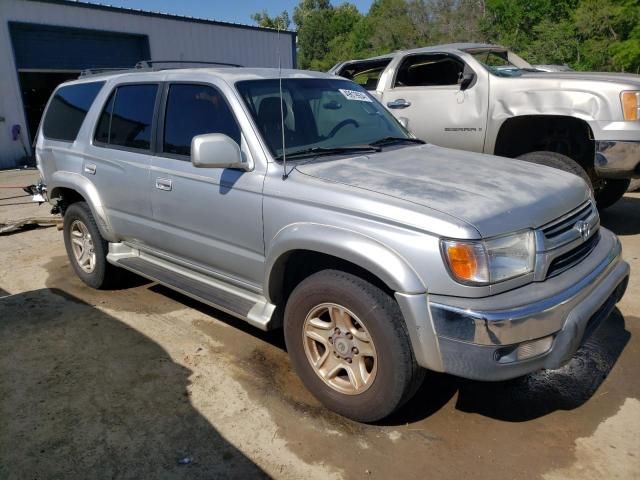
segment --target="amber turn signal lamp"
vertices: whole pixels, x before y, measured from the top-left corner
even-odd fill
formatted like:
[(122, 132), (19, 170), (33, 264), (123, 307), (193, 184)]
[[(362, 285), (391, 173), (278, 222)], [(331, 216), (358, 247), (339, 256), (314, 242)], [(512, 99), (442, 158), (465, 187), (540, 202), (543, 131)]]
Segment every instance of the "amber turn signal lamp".
[(622, 92), (621, 97), (624, 119), (627, 121), (635, 121), (639, 119), (640, 111), (640, 92), (632, 91), (625, 91), (627, 92)]
[(447, 255), (452, 273), (461, 280), (472, 280), (475, 278), (478, 268), (474, 246), (470, 244), (458, 243), (447, 244)]

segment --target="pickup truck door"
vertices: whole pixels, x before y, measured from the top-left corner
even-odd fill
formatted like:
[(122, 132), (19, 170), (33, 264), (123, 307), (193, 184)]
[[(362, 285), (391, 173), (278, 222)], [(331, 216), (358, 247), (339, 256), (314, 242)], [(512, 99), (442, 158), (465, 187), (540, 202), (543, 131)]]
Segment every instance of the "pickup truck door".
[(392, 75), (386, 76), (387, 84), (382, 95), (382, 103), (419, 138), (431, 143), (441, 146), (479, 152), (483, 151), (487, 121), (488, 101), (488, 81), (486, 76), (477, 74), (461, 59), (454, 55), (441, 53), (411, 54), (396, 60), (389, 68), (395, 70)]
[(212, 84), (167, 83), (161, 109), (157, 153), (151, 162), (151, 203), (153, 215), (153, 231), (147, 243), (178, 261), (192, 265), (218, 277), (252, 286), (260, 285), (264, 277), (264, 253), (262, 213), (262, 190), (264, 175), (259, 168), (249, 171), (215, 168), (196, 168), (190, 161), (191, 140), (196, 135), (207, 133), (224, 133), (240, 144), (244, 152), (248, 150), (243, 141), (240, 128), (222, 92)]

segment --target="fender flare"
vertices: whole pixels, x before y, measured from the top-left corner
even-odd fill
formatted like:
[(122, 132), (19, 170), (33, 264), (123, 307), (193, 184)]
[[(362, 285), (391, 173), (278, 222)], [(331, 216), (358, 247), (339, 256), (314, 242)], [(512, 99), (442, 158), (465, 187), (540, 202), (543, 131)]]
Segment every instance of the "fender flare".
[[(272, 240), (266, 257), (265, 268), (264, 292), (270, 297), (270, 301), (279, 287), (288, 255), (294, 251), (305, 250), (329, 255), (357, 265), (374, 275), (389, 287), (392, 291), (410, 294), (425, 293), (426, 289), (418, 275), (403, 257), (391, 248), (372, 238), (360, 233), (338, 227), (313, 223), (295, 223), (281, 229)], [(278, 288), (275, 287), (273, 282), (278, 282)]]
[(90, 208), (102, 236), (109, 241), (118, 241), (115, 237), (105, 209), (95, 185), (89, 180), (80, 174), (66, 171), (57, 171), (52, 174), (51, 180), (47, 186), (50, 198), (55, 198), (57, 188), (65, 188), (74, 190), (84, 198)]

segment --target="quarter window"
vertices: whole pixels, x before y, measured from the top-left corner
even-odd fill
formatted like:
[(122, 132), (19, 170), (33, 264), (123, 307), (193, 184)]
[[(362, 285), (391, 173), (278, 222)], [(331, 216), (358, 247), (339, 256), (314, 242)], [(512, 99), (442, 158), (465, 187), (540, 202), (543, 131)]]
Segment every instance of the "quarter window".
[(124, 85), (116, 88), (107, 102), (101, 114), (95, 136), (95, 140), (100, 143), (137, 149), (149, 150), (151, 146), (151, 136), (156, 97), (159, 86), (152, 84), (141, 84), (139, 85)]
[(370, 91), (375, 90), (377, 86), (380, 77), (392, 59), (389, 58), (372, 61), (371, 60), (351, 63), (343, 67), (339, 73), (340, 76), (350, 79), (361, 86)]
[(228, 136), (240, 145), (240, 129), (229, 107), (222, 94), (216, 89), (210, 86), (193, 84), (170, 84), (167, 100), (164, 129), (163, 152), (172, 154), (185, 155), (190, 155), (192, 138), (198, 135), (210, 133), (220, 133)]
[(43, 132), (44, 136), (50, 139), (72, 142), (75, 140), (88, 111), (100, 90), (105, 82), (93, 82), (64, 86), (58, 89), (55, 93), (51, 101), (46, 113), (43, 124)]

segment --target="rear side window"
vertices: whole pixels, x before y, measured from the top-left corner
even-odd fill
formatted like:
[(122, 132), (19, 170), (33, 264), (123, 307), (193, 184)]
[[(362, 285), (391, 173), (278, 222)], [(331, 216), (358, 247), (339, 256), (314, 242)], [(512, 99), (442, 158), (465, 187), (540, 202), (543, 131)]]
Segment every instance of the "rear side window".
[(210, 86), (193, 84), (172, 84), (169, 88), (167, 100), (164, 129), (163, 152), (181, 155), (190, 155), (192, 137), (209, 133), (221, 133), (228, 136), (240, 145), (240, 129), (229, 107), (222, 94), (216, 89)]
[(76, 138), (87, 113), (100, 90), (105, 82), (92, 82), (61, 87), (55, 93), (46, 112), (43, 124), (43, 133), (46, 138), (50, 139), (73, 142)]
[(375, 90), (377, 86), (380, 77), (392, 59), (381, 59), (379, 60), (356, 62), (351, 63), (343, 67), (339, 73), (339, 75), (352, 80), (353, 81), (368, 90)]
[(154, 84), (141, 84), (139, 85), (123, 85), (116, 88), (105, 105), (99, 119), (94, 138), (97, 143), (136, 149), (150, 150), (152, 128), (158, 85)]

